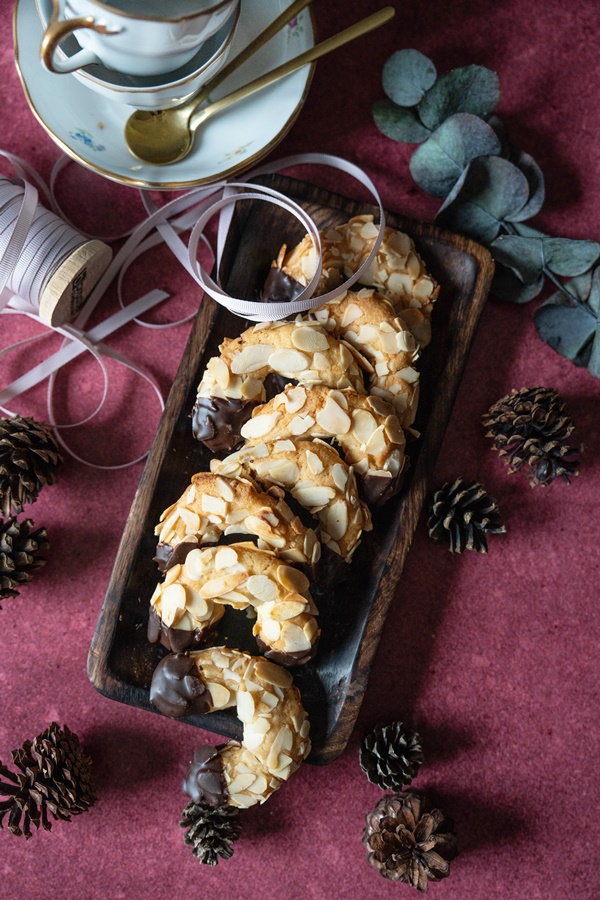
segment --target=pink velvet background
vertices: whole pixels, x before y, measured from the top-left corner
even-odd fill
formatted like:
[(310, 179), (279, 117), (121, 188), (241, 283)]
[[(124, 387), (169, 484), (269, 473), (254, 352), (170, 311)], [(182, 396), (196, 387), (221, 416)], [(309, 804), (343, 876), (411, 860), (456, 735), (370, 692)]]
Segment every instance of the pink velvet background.
[[(52, 539), (46, 568), (0, 612), (0, 759), (56, 719), (78, 733), (94, 760), (99, 802), (90, 812), (25, 841), (0, 832), (0, 898), (155, 898), (181, 896), (252, 900), (275, 894), (283, 900), (409, 896), (410, 888), (388, 884), (366, 864), (360, 840), (364, 816), (382, 794), (358, 769), (359, 740), (375, 723), (401, 719), (422, 733), (427, 761), (414, 786), (430, 794), (455, 821), (461, 849), (448, 880), (430, 889), (443, 898), (598, 898), (598, 758), (597, 654), (599, 561), (596, 511), (600, 497), (598, 410), (600, 383), (540, 343), (531, 320), (538, 301), (520, 308), (490, 299), (483, 315), (436, 469), (434, 486), (460, 475), (481, 481), (498, 501), (509, 532), (490, 541), (490, 555), (455, 557), (429, 540), (422, 516), (378, 653), (360, 716), (347, 752), (328, 768), (305, 766), (265, 806), (249, 810), (233, 858), (214, 869), (200, 866), (183, 843), (177, 819), (186, 801), (179, 785), (194, 748), (213, 735), (102, 698), (85, 676), (87, 652), (142, 464), (110, 473), (67, 460), (59, 482), (25, 510)], [(433, 58), (439, 71), (473, 62), (493, 67), (501, 77), (500, 108), (515, 144), (535, 156), (546, 176), (547, 200), (537, 225), (553, 235), (600, 239), (598, 4), (593, 0), (456, 0), (404, 0), (390, 26), (319, 62), (307, 103), (290, 134), (272, 156), (311, 150), (336, 153), (362, 165), (375, 181), (388, 208), (431, 221), (439, 204), (416, 189), (408, 170), (410, 149), (382, 137), (371, 121), (370, 106), (381, 95), (382, 64), (394, 50), (413, 46)], [(525, 476), (510, 475), (485, 438), (479, 419), (488, 406), (511, 389), (540, 384), (558, 388), (577, 424), (572, 440), (586, 445), (578, 480), (531, 491)], [(158, 419), (157, 402), (138, 381), (111, 367), (111, 402), (85, 433), (80, 443), (107, 462), (150, 441)], [(13, 63), (10, 6), (5, 2), (0, 23), (2, 122), (0, 146), (25, 158), (47, 176), (60, 151), (36, 122), (27, 105)], [(81, 229), (114, 233), (143, 215), (137, 194), (71, 165), (59, 182), (60, 198)], [(131, 326), (111, 342), (151, 369), (167, 393), (188, 333), (188, 325), (158, 334)], [(128, 281), (128, 297), (156, 284), (177, 295), (163, 316), (195, 308), (197, 290), (166, 250), (136, 267)], [(98, 394), (96, 367), (85, 360), (60, 379), (60, 412), (66, 416), (90, 409)], [(315, 3), (315, 16), (321, 38), (379, 7), (370, 0)], [(39, 330), (33, 323), (12, 316), (0, 319), (1, 346)], [(6, 384), (42, 351), (40, 347), (1, 363), (0, 383)], [(42, 390), (20, 398), (17, 411), (45, 418), (44, 395)], [(339, 190), (337, 175), (303, 170), (302, 177)], [(112, 292), (104, 302), (103, 315), (115, 309)]]

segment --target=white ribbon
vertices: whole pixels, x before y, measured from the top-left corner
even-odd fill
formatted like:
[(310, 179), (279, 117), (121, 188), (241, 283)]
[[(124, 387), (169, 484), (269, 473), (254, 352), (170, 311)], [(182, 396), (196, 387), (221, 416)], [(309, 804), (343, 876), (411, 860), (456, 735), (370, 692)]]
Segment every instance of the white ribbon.
[[(65, 442), (60, 432), (89, 422), (102, 408), (108, 392), (108, 376), (103, 356), (122, 364), (146, 380), (153, 389), (163, 410), (164, 402), (157, 381), (139, 366), (107, 345), (105, 339), (131, 320), (144, 327), (157, 328), (172, 327), (190, 320), (197, 312), (164, 326), (145, 322), (138, 318), (169, 295), (155, 290), (126, 306), (122, 298), (122, 284), (125, 273), (136, 258), (164, 241), (179, 262), (206, 293), (240, 317), (253, 321), (279, 320), (309, 310), (341, 295), (360, 279), (376, 257), (384, 234), (385, 218), (379, 194), (370, 178), (357, 165), (334, 156), (316, 153), (292, 156), (255, 168), (245, 177), (253, 178), (299, 165), (326, 165), (349, 174), (369, 190), (379, 211), (379, 233), (369, 254), (357, 271), (337, 288), (319, 296), (314, 296), (322, 271), (320, 234), (317, 225), (300, 205), (272, 188), (247, 182), (226, 181), (191, 190), (157, 208), (149, 192), (139, 191), (147, 217), (133, 229), (89, 296), (73, 323), (18, 342), (0, 351), (0, 357), (55, 330), (65, 338), (61, 348), (0, 391), (0, 408), (9, 415), (15, 415), (4, 406), (21, 394), (48, 379), (48, 417), (57, 438), (63, 447), (81, 463), (104, 469), (121, 468), (144, 459), (148, 450), (130, 462), (100, 467), (77, 455)], [(247, 199), (270, 203), (286, 210), (300, 222), (310, 236), (318, 260), (314, 276), (293, 302), (265, 303), (231, 297), (221, 287), (218, 275), (235, 203)], [(0, 151), (13, 165), (24, 184), (22, 206), (0, 265), (0, 314), (21, 313), (40, 321), (36, 310), (19, 298), (2, 296), (2, 291), (23, 250), (38, 202), (38, 192), (27, 176), (44, 192), (54, 212), (66, 222), (53, 194), (56, 176), (69, 161), (65, 156), (59, 160), (53, 171), (49, 188), (23, 160)], [(53, 395), (56, 375), (60, 368), (87, 350), (101, 367), (104, 383), (102, 396), (95, 410), (79, 422), (64, 424), (56, 423)], [(84, 327), (115, 277), (121, 309), (87, 332)], [(201, 240), (210, 253), (218, 276), (214, 280), (197, 259)], [(207, 224), (217, 213), (219, 217), (215, 254), (204, 233)], [(191, 229), (188, 245), (181, 239), (180, 234)], [(12, 309), (5, 306), (11, 300)]]

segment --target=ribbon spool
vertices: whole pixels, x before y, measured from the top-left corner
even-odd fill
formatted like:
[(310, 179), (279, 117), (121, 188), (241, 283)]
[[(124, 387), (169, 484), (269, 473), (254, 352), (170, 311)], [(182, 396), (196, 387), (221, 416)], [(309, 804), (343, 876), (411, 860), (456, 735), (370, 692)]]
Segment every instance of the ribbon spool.
[(43, 323), (53, 328), (61, 326), (73, 319), (112, 260), (112, 251), (105, 243), (96, 239), (89, 240), (76, 231), (53, 212), (38, 203), (36, 189), (0, 176), (0, 259), (11, 254), (15, 257), (4, 289), (12, 296), (7, 304), (18, 309), (25, 307), (37, 314)]

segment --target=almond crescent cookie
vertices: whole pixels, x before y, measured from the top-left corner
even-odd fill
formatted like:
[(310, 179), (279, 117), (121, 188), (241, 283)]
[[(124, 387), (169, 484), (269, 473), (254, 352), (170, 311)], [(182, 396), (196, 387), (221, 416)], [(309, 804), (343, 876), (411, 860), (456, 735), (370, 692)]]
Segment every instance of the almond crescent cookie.
[(204, 471), (193, 476), (190, 484), (179, 499), (164, 511), (155, 530), (159, 540), (156, 559), (162, 572), (174, 563), (183, 562), (188, 551), (201, 544), (218, 542), (222, 535), (251, 534), (258, 536), (258, 548), (275, 550), (281, 558), (292, 562), (310, 565), (318, 561), (321, 549), (314, 531), (304, 526), (299, 517), (294, 515), (282, 497), (260, 491), (250, 480), (242, 478), (225, 478)]
[(252, 416), (241, 429), (242, 436), (249, 446), (264, 441), (315, 438), (334, 438), (342, 449), (346, 463), (353, 466), (360, 479), (359, 484), (363, 497), (368, 504), (381, 504), (400, 490), (404, 462), (405, 437), (392, 406), (379, 397), (361, 395), (350, 389), (336, 390), (323, 385), (295, 386), (288, 385), (283, 392), (253, 410)]
[(365, 393), (362, 370), (370, 371), (371, 366), (353, 347), (329, 334), (316, 322), (283, 322), (259, 323), (244, 332), (237, 338), (224, 340), (220, 347), (220, 356), (211, 358), (198, 388), (196, 401), (192, 415), (194, 436), (213, 450), (232, 449), (239, 441), (239, 428), (250, 415), (253, 406), (264, 401), (266, 397), (264, 383), (267, 376), (272, 373), (303, 384), (324, 383), (337, 388), (350, 387), (360, 393)]
[(374, 370), (370, 377), (370, 392), (392, 403), (402, 426), (407, 429), (412, 425), (417, 411), (419, 391), (419, 374), (414, 365), (419, 353), (414, 337), (394, 311), (390, 301), (372, 289), (363, 289), (357, 292), (351, 291), (310, 312), (309, 317), (317, 321), (329, 332), (351, 344), (371, 362)]
[(168, 654), (158, 665), (153, 675), (149, 699), (165, 715), (178, 717), (235, 707), (243, 726), (243, 742), (231, 741), (224, 745), (200, 748), (185, 778), (184, 789), (195, 802), (218, 806), (225, 803), (244, 808), (263, 802), (295, 772), (310, 751), (309, 721), (289, 672), (274, 663), (247, 653), (223, 647), (218, 647), (184, 654)]
[[(167, 648), (182, 650), (200, 642), (222, 617), (226, 605), (238, 610), (253, 608), (257, 617), (253, 629), (260, 650), (267, 657), (285, 665), (303, 664), (313, 657), (320, 633), (315, 617), (318, 613), (308, 589), (310, 581), (301, 571), (285, 564), (271, 552), (257, 549), (252, 543), (235, 543), (227, 546), (191, 549), (183, 563), (170, 568), (163, 582), (158, 584), (151, 598), (151, 614), (163, 627), (158, 637)], [(172, 631), (178, 632), (171, 641)]]
[[(433, 304), (439, 293), (439, 286), (429, 274), (410, 237), (406, 234), (386, 226), (383, 239), (375, 259), (361, 277), (361, 284), (374, 287), (391, 301), (396, 312), (421, 346), (426, 346), (431, 338), (430, 320)], [(322, 246), (322, 274), (315, 292), (316, 297), (340, 285), (344, 277), (350, 277), (363, 263), (371, 251), (379, 230), (371, 215), (355, 216), (344, 224), (320, 233)], [(318, 258), (310, 237), (306, 235), (302, 241), (287, 254), (285, 246), (272, 266), (263, 294), (263, 299), (293, 299), (309, 283), (316, 271)]]
[(318, 439), (311, 441), (289, 439), (245, 447), (222, 460), (211, 460), (211, 471), (221, 475), (239, 477), (249, 473), (263, 484), (274, 484), (289, 491), (296, 501), (318, 518), (321, 524), (320, 541), (348, 563), (360, 541), (363, 530), (371, 530), (372, 526), (370, 513), (366, 504), (359, 499), (353, 467), (347, 465), (334, 448)]

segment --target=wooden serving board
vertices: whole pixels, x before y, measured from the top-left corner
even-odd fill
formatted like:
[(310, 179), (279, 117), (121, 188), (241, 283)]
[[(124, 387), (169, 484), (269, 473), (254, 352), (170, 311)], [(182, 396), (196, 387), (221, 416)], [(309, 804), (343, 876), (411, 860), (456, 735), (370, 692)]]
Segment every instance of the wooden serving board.
[[(442, 286), (433, 314), (433, 340), (420, 357), (421, 397), (416, 423), (422, 437), (409, 446), (410, 466), (402, 493), (373, 513), (374, 530), (365, 535), (352, 563), (351, 579), (318, 599), (322, 635), (316, 659), (292, 670), (310, 718), (313, 749), (309, 761), (320, 764), (331, 762), (344, 750), (357, 717), (385, 619), (399, 581), (468, 354), (493, 273), (493, 260), (485, 249), (466, 238), (389, 213), (387, 223), (410, 234), (429, 270)], [(146, 639), (149, 599), (159, 578), (153, 559), (156, 542), (153, 530), (163, 510), (181, 495), (194, 473), (209, 470), (210, 452), (192, 437), (190, 416), (197, 388), (208, 359), (217, 353), (222, 338), (239, 335), (248, 324), (205, 296), (197, 316), (130, 511), (89, 654), (88, 671), (91, 682), (104, 696), (159, 714), (149, 701), (149, 686), (153, 670), (166, 651), (158, 644), (152, 645)], [(229, 294), (255, 300), (282, 242), (292, 246), (304, 236), (300, 225), (281, 209), (263, 202), (243, 201), (237, 205), (222, 264), (221, 279)], [(302, 203), (321, 229), (342, 223), (355, 214), (376, 211), (370, 206), (282, 176), (270, 176), (259, 179)], [(219, 628), (219, 643), (257, 653), (249, 618), (228, 608)], [(180, 720), (234, 738), (241, 738), (241, 724), (231, 709)]]

